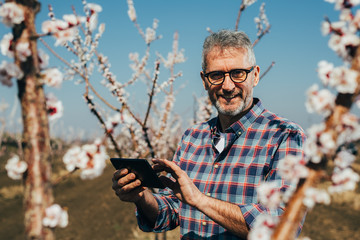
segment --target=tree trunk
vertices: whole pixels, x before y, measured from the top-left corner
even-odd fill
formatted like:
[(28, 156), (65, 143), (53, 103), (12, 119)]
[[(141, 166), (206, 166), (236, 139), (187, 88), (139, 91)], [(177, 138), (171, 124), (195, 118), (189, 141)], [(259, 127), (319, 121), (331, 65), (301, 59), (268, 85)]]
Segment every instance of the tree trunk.
[(13, 28), (14, 42), (29, 42), (32, 55), (28, 57), (26, 62), (19, 62), (18, 58), (15, 61), (20, 67), (24, 74), (23, 79), (18, 80), (18, 94), (21, 104), (21, 108), (23, 124), (23, 131), (22, 144), (24, 155), (24, 159), (28, 165), (28, 170), (24, 177), (25, 188), (24, 197), (25, 219), (25, 229), (26, 239), (54, 239), (54, 235), (52, 230), (43, 226), (42, 221), (45, 213), (45, 209), (53, 203), (53, 194), (50, 180), (51, 174), (51, 165), (49, 160), (50, 150), (50, 141), (48, 121), (45, 96), (42, 81), (41, 83), (37, 49), (35, 23), (35, 17), (40, 8), (40, 4), (35, 0), (18, 0), (17, 2), (23, 5), (25, 18), (23, 23)]

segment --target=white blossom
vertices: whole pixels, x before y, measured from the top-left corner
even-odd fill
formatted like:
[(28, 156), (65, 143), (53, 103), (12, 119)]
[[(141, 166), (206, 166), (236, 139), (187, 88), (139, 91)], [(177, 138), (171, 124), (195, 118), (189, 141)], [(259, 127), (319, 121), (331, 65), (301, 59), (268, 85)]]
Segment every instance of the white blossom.
[(323, 60), (318, 63), (318, 67), (317, 72), (318, 70), (318, 75), (320, 79), (325, 86), (329, 85), (329, 84), (331, 77), (332, 71), (334, 70), (334, 66), (333, 64), (328, 62), (324, 60)]
[[(345, 8), (345, 6), (348, 7), (352, 7), (356, 6), (360, 4), (360, 1), (358, 0), (345, 0), (347, 1), (343, 0), (324, 0), (327, 2), (336, 4), (335, 5), (335, 9), (337, 10), (341, 10)], [(347, 5), (344, 4), (346, 3)]]
[(347, 113), (342, 115), (340, 119), (340, 123), (336, 126), (336, 130), (339, 134), (337, 140), (337, 144), (340, 145), (350, 142), (359, 140), (360, 138), (360, 128), (359, 119), (355, 114), (349, 113)]
[(313, 113), (314, 112), (325, 116), (329, 116), (333, 110), (335, 106), (335, 101), (336, 97), (328, 90), (326, 89), (318, 90), (318, 86), (319, 85), (315, 84), (311, 86), (307, 92), (307, 100), (305, 104), (306, 108), (309, 113)]
[(23, 174), (27, 169), (27, 164), (25, 161), (21, 161), (19, 157), (19, 156), (16, 155), (14, 156), (8, 160), (5, 166), (5, 168), (9, 177), (14, 180), (19, 180), (22, 178)]
[(328, 205), (330, 204), (330, 197), (328, 193), (324, 190), (323, 190), (310, 187), (305, 190), (305, 196), (303, 200), (303, 204), (310, 209), (312, 209), (315, 205), (316, 203), (320, 203)]
[(357, 10), (354, 16), (353, 17), (353, 21), (352, 19), (351, 23), (355, 29), (359, 29), (360, 27), (360, 10)]
[(257, 1), (255, 0), (243, 0), (243, 4), (247, 7), (251, 5)]
[(96, 28), (98, 24), (98, 15), (99, 14), (95, 13), (91, 15), (88, 21), (88, 26), (90, 27), (88, 27), (90, 32), (93, 32)]
[(338, 92), (343, 93), (354, 93), (357, 87), (357, 79), (358, 75), (357, 71), (350, 69), (349, 69), (344, 66), (340, 66), (342, 67), (336, 67), (333, 71), (331, 75), (330, 85), (335, 87)]
[(123, 112), (121, 116), (121, 120), (123, 124), (129, 127), (135, 124), (136, 122), (134, 118), (128, 113), (127, 112)]
[(180, 51), (175, 54), (173, 52), (169, 52), (167, 58), (168, 59), (165, 59), (161, 57), (162, 61), (163, 61), (164, 65), (166, 68), (170, 68), (176, 64), (178, 64), (186, 61), (186, 59), (184, 55), (184, 51), (182, 48)]
[(56, 39), (55, 46), (64, 44), (68, 41), (73, 41), (78, 33), (78, 32), (77, 28), (73, 26), (69, 25), (69, 23), (65, 21), (56, 19), (58, 20), (52, 20), (44, 21), (42, 24), (42, 29), (43, 33), (48, 34), (52, 34), (52, 36)]
[(43, 225), (46, 227), (48, 227), (53, 228), (58, 226), (62, 228), (66, 227), (68, 224), (68, 215), (67, 211), (61, 208), (60, 205), (56, 204), (54, 204), (49, 207), (45, 209), (45, 216), (42, 221)]
[(309, 158), (310, 158), (313, 163), (320, 163), (322, 154), (326, 154), (333, 153), (335, 150), (337, 145), (334, 140), (331, 132), (327, 131), (325, 131), (325, 123), (321, 123), (316, 125), (311, 126), (308, 130), (308, 137), (306, 141), (305, 140), (304, 149), (305, 155)]
[(85, 9), (89, 9), (90, 10), (90, 14), (97, 13), (102, 11), (102, 7), (100, 5), (93, 3), (87, 3), (85, 7)]
[(57, 19), (55, 20), (48, 20), (43, 22), (41, 28), (43, 33), (47, 34), (56, 33), (69, 27), (67, 22), (62, 20)]
[(265, 25), (265, 28), (269, 28), (270, 27), (270, 23), (269, 22), (266, 14), (265, 13), (265, 3), (262, 3), (260, 7), (259, 13), (259, 17), (255, 17), (254, 20), (256, 24), (257, 32), (257, 36), (261, 36), (259, 35), (263, 34), (264, 28)]
[(348, 49), (357, 47), (360, 43), (360, 39), (359, 38), (356, 34), (348, 33), (341, 34), (343, 35), (332, 34), (329, 40), (329, 47), (345, 60), (348, 61), (350, 57), (349, 54)]
[(76, 146), (68, 150), (64, 156), (63, 161), (68, 171), (73, 171), (77, 168), (80, 169), (80, 177), (83, 179), (92, 179), (101, 175), (106, 165), (105, 162), (108, 157), (106, 153), (105, 147), (100, 143), (102, 142), (98, 139), (92, 144), (86, 144), (81, 147)]
[(43, 69), (47, 67), (49, 63), (49, 56), (44, 50), (40, 49), (38, 51), (39, 65), (41, 69)]
[(80, 23), (84, 21), (84, 19), (73, 14), (66, 14), (64, 15), (63, 16), (63, 20), (68, 23), (68, 27), (71, 27), (79, 25)]
[(45, 84), (51, 87), (55, 87), (59, 88), (61, 85), (63, 81), (63, 74), (57, 69), (59, 68), (50, 68), (43, 71), (42, 72), (43, 80)]
[(23, 77), (23, 73), (19, 67), (16, 64), (3, 61), (0, 66), (0, 83), (4, 85), (10, 87), (12, 86), (12, 83), (11, 79), (14, 78), (20, 79)]
[(276, 182), (272, 181), (270, 182), (264, 182), (259, 185), (257, 189), (258, 196), (259, 202), (268, 208), (275, 208), (279, 207), (282, 201), (282, 196), (279, 188)]
[(103, 23), (99, 25), (98, 31), (101, 36), (104, 32), (105, 30), (105, 24)]
[(117, 125), (121, 123), (121, 118), (122, 118), (120, 113), (116, 113), (116, 114), (111, 117), (110, 117), (106, 120), (105, 125), (107, 129), (108, 132), (111, 133), (112, 133), (114, 129)]
[(23, 20), (24, 22), (24, 11), (16, 3), (12, 2), (6, 2), (0, 6), (0, 17), (2, 17), (2, 21), (5, 25), (9, 27), (13, 27), (16, 24), (20, 24)]
[(149, 26), (146, 30), (145, 39), (146, 44), (149, 44), (156, 39), (156, 33), (154, 29), (153, 28), (149, 28)]
[(30, 46), (29, 42), (18, 42), (16, 45), (16, 54), (19, 60), (23, 62), (25, 62), (27, 59), (27, 57), (31, 56), (32, 53), (29, 47), (31, 47)]
[(323, 23), (322, 21), (321, 27), (321, 31), (324, 36), (330, 34), (332, 29), (331, 30), (331, 25), (328, 21), (324, 21)]
[(331, 132), (327, 131), (323, 131), (325, 132), (321, 132), (319, 137), (318, 139), (321, 146), (321, 148), (324, 154), (327, 154), (333, 152), (336, 148), (337, 145), (336, 144), (334, 140), (334, 138)]
[(307, 161), (300, 156), (291, 155), (287, 155), (285, 158), (280, 161), (278, 166), (279, 174), (286, 180), (290, 182), (296, 183), (302, 178), (306, 178), (308, 174), (308, 169), (306, 166)]
[(336, 156), (334, 160), (335, 166), (339, 168), (340, 169), (344, 169), (351, 166), (352, 163), (355, 162), (356, 156), (355, 156), (350, 152), (346, 150), (341, 150)]
[(62, 117), (63, 113), (63, 107), (62, 102), (58, 100), (54, 94), (50, 93), (49, 92), (46, 96), (46, 106), (49, 120), (52, 121)]
[(92, 179), (97, 177), (101, 175), (106, 165), (106, 162), (105, 162), (108, 157), (106, 153), (105, 146), (101, 145), (99, 140), (94, 140), (96, 141), (92, 144), (87, 144), (82, 146), (82, 150), (86, 152), (86, 154), (88, 157), (88, 161), (86, 167), (81, 170), (80, 177), (83, 179)]
[(11, 33), (9, 33), (4, 35), (1, 41), (0, 48), (1, 46), (1, 53), (5, 56), (9, 56), (7, 57), (13, 58), (14, 56), (14, 52), (12, 48), (11, 50), (11, 46), (13, 39), (13, 34)]
[(341, 169), (337, 168), (335, 168), (333, 174), (331, 178), (332, 179), (333, 185), (328, 188), (329, 193), (340, 193), (346, 191), (354, 191), (360, 179), (360, 176), (350, 168)]
[(135, 22), (137, 17), (136, 14), (135, 8), (134, 7), (133, 0), (127, 0), (128, 8), (128, 12), (127, 12), (129, 17), (132, 22)]
[(98, 22), (98, 13), (102, 11), (102, 7), (100, 5), (92, 3), (87, 3), (85, 7), (85, 9), (88, 9), (89, 11), (89, 16), (87, 20), (88, 28), (90, 32), (92, 32), (97, 28)]
[(63, 161), (66, 167), (67, 171), (71, 172), (73, 171), (77, 168), (85, 168), (87, 164), (88, 161), (88, 157), (86, 156), (86, 152), (82, 150), (79, 146), (76, 146), (71, 148), (64, 154)]
[(276, 226), (277, 226), (279, 219), (268, 214), (264, 213), (261, 213), (256, 219), (253, 227), (250, 231), (248, 237), (249, 240), (270, 240)]

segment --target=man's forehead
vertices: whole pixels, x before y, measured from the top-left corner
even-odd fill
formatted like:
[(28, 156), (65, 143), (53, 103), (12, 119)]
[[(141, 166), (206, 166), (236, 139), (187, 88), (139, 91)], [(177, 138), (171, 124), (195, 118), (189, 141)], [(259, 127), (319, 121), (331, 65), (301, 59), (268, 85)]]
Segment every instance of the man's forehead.
[(208, 55), (223, 56), (229, 56), (241, 54), (247, 54), (247, 50), (244, 48), (227, 47), (215, 46), (209, 51)]

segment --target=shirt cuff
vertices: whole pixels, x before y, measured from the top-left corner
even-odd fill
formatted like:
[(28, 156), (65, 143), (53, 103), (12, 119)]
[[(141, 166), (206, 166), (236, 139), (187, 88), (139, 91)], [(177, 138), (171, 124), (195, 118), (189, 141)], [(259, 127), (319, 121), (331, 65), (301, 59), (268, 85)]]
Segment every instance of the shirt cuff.
[(250, 229), (252, 229), (254, 225), (256, 218), (261, 214), (266, 212), (267, 213), (273, 216), (279, 217), (280, 216), (283, 214), (284, 210), (283, 208), (279, 208), (272, 210), (270, 210), (266, 208), (260, 204), (250, 204), (246, 205), (239, 205), (240, 209), (247, 224)]

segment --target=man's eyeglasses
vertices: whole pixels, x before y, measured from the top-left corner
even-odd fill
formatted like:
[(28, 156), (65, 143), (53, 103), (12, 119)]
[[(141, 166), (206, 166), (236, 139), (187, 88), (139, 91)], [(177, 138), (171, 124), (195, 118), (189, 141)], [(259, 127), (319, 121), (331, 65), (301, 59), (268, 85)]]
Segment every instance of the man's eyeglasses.
[(218, 71), (215, 71), (204, 74), (204, 75), (212, 85), (219, 85), (223, 83), (225, 79), (225, 75), (228, 73), (232, 81), (236, 83), (240, 83), (244, 82), (247, 78), (248, 74), (254, 69), (254, 66), (250, 68), (252, 69), (234, 69), (228, 72)]

